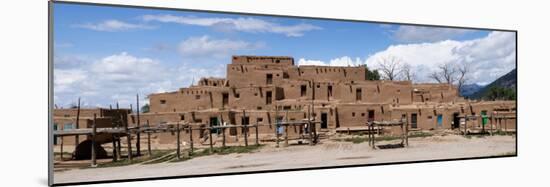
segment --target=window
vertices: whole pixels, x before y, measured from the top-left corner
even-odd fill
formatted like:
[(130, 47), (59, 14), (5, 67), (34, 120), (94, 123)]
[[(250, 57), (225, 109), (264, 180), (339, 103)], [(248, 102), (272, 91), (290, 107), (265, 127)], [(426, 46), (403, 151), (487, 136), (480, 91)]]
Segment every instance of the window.
[(302, 85), (300, 86), (301, 94), (302, 97), (306, 96), (306, 93), (307, 89), (306, 85)]
[(356, 91), (356, 101), (361, 101), (362, 99), (362, 89), (361, 88), (357, 88)]
[(64, 125), (63, 130), (68, 130), (73, 129), (73, 124), (72, 123), (68, 123)]
[(196, 100), (200, 99), (200, 95), (195, 95), (195, 99), (198, 99)]
[(185, 120), (185, 115), (181, 114), (183, 115), (180, 115), (180, 120)]
[(365, 115), (365, 113), (361, 113), (361, 116), (364, 117)]
[(166, 100), (160, 100), (160, 104), (166, 104)]
[(291, 108), (291, 106), (285, 106), (284, 105), (283, 110), (290, 110)]
[(352, 112), (352, 117), (355, 117), (355, 112)]
[(438, 115), (437, 116), (437, 126), (440, 126), (438, 127), (442, 126), (442, 115), (440, 114)]
[(273, 80), (273, 75), (271, 74), (267, 74), (266, 77), (266, 84), (272, 84)]
[(328, 88), (328, 97), (332, 97), (332, 85), (329, 85)]
[(263, 120), (263, 118), (257, 118), (257, 122), (262, 122)]

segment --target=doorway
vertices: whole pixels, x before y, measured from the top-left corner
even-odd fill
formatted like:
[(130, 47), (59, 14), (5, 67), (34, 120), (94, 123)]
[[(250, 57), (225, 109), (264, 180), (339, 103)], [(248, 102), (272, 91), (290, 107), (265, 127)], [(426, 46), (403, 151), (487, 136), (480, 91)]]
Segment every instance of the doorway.
[(324, 129), (328, 128), (327, 113), (321, 113), (321, 128)]
[(459, 114), (460, 113), (456, 112), (454, 113), (453, 114), (453, 121), (451, 129), (452, 127), (452, 129), (459, 128), (460, 126), (460, 121)]
[(417, 128), (417, 115), (416, 113), (412, 113), (411, 116), (411, 128)]
[(375, 113), (374, 110), (368, 110), (368, 116), (367, 120), (370, 122), (374, 121), (375, 117)]
[[(218, 126), (219, 124), (218, 118), (216, 117), (211, 117), (210, 120), (210, 126), (213, 127)], [(214, 133), (218, 134), (220, 130), (221, 129), (215, 128), (211, 129), (211, 132)]]

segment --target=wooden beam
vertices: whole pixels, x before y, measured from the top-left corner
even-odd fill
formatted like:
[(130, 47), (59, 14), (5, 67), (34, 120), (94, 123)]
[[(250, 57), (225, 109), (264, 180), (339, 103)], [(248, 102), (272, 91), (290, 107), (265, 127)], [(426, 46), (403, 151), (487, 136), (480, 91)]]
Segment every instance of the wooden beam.
[(243, 110), (242, 122), (244, 122), (242, 129), (243, 129), (244, 133), (245, 146), (248, 146), (248, 129), (247, 127), (248, 123), (246, 119), (246, 112), (247, 111)]
[(112, 153), (112, 161), (115, 162), (117, 161), (117, 157), (116, 146), (116, 139), (114, 133), (112, 136), (112, 150), (113, 148)]
[(258, 128), (259, 124), (257, 123), (256, 122), (255, 129), (255, 139), (256, 137), (255, 141), (256, 145), (259, 145), (259, 138), (258, 131), (259, 133)]
[(206, 129), (208, 130), (209, 137), (210, 151), (211, 152), (213, 152), (213, 145), (212, 132), (211, 130), (212, 124), (210, 124), (210, 128)]
[(190, 150), (189, 155), (193, 155), (192, 154), (194, 150), (193, 143), (193, 129), (190, 125), (188, 128), (189, 128), (189, 131), (190, 135), (189, 133), (190, 137), (189, 135), (190, 139)]
[[(284, 145), (285, 147), (289, 146), (288, 137), (288, 125), (286, 125), (284, 126), (285, 130), (285, 138), (284, 136), (285, 141)], [(286, 110), (285, 115), (285, 121), (288, 122), (288, 110)]]
[[(80, 96), (78, 99), (77, 112), (76, 121), (76, 125), (75, 129), (79, 129), (79, 126), (80, 112), (81, 107), (80, 102), (81, 104), (80, 100)], [(79, 135), (76, 135), (75, 138), (75, 149), (76, 147), (79, 143)]]
[(96, 158), (96, 152), (95, 148), (96, 140), (96, 114), (94, 114), (92, 128), (93, 128), (91, 142), (92, 140), (91, 152), (91, 167), (97, 167)]
[(177, 133), (177, 158), (178, 160), (181, 159), (180, 150), (180, 124), (178, 123), (176, 128), (178, 129), (176, 129)]
[(136, 147), (137, 155), (140, 156), (141, 156), (141, 152), (140, 145), (141, 142), (140, 137), (140, 130), (139, 132), (140, 124), (140, 113), (139, 98), (139, 94), (136, 94), (136, 101), (137, 119), (137, 125), (136, 125), (138, 130), (136, 134), (136, 139), (137, 137), (136, 143)]

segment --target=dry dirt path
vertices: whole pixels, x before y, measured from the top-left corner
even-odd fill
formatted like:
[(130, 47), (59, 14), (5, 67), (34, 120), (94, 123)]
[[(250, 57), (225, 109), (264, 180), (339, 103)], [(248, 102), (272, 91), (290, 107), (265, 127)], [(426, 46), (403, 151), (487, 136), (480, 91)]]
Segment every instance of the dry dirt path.
[[(470, 139), (455, 135), (436, 136), (421, 138), (411, 138), (409, 142), (410, 146), (406, 148), (373, 150), (369, 147), (367, 142), (356, 144), (345, 142), (326, 141), (316, 146), (305, 145), (276, 148), (272, 145), (267, 145), (256, 152), (252, 153), (221, 155), (214, 155), (201, 157), (182, 162), (145, 165), (134, 165), (118, 167), (68, 170), (54, 173), (54, 179), (56, 183), (60, 183), (140, 178), (205, 174), (283, 169), (343, 165), (367, 164), (424, 160), (492, 156), (506, 154), (515, 152), (515, 137), (511, 136), (474, 137)], [(377, 145), (399, 142), (398, 140), (389, 142), (377, 142)]]

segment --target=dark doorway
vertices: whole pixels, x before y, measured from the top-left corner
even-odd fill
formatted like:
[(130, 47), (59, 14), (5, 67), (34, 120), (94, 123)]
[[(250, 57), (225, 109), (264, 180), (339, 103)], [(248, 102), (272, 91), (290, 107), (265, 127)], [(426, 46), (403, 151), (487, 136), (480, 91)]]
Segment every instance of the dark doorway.
[(459, 113), (457, 112), (455, 113), (453, 113), (453, 118), (452, 129), (459, 128), (460, 126), (460, 122)]
[(356, 91), (356, 101), (361, 101), (362, 99), (362, 89), (361, 88), (357, 88)]
[(368, 118), (367, 119), (369, 122), (374, 121), (375, 117), (375, 113), (374, 110), (368, 110)]
[(267, 91), (266, 94), (266, 104), (268, 104), (268, 105), (272, 103), (272, 92), (271, 91)]
[(328, 124), (327, 113), (321, 113), (321, 127), (322, 129), (326, 129), (328, 126)]
[[(210, 120), (210, 126), (213, 127), (218, 126), (219, 124), (218, 118), (216, 117), (211, 117)], [(218, 133), (220, 130), (216, 128), (215, 129), (211, 129), (211, 132), (214, 133)]]
[(411, 116), (411, 128), (417, 128), (417, 115), (416, 113), (412, 113)]
[(228, 93), (222, 93), (222, 108), (228, 105), (229, 95)]
[(307, 86), (305, 85), (301, 85), (300, 87), (301, 93), (301, 97), (302, 97), (306, 96)]

